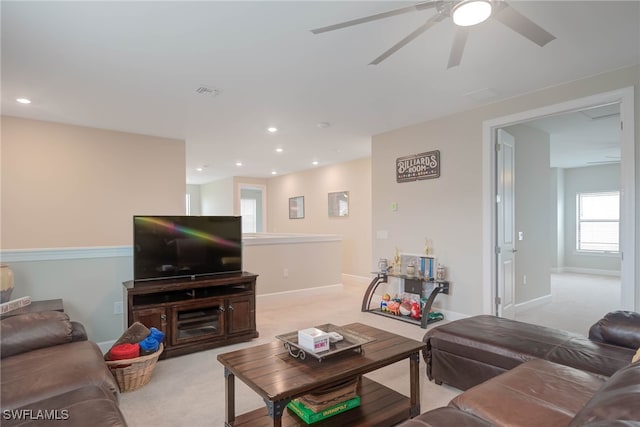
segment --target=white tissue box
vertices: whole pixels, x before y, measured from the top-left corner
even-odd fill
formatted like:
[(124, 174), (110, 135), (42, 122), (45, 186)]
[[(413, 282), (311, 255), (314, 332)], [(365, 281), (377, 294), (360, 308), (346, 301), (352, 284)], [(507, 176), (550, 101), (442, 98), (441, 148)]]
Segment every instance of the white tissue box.
[(309, 351), (316, 353), (324, 351), (329, 350), (330, 346), (329, 334), (319, 329), (315, 328), (307, 328), (309, 329), (299, 330), (298, 333), (298, 345)]

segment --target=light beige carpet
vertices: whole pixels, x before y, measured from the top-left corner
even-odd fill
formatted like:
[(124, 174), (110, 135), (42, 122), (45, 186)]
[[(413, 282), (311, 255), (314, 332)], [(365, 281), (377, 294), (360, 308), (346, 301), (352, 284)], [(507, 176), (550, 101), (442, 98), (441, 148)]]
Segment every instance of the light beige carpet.
[[(271, 342), (276, 335), (324, 323), (342, 325), (354, 322), (360, 322), (414, 339), (421, 340), (426, 330), (411, 324), (360, 311), (361, 301), (365, 288), (357, 285), (345, 285), (342, 289), (334, 288), (315, 291), (311, 293), (300, 293), (261, 297), (257, 298), (257, 328), (260, 334), (259, 338), (249, 342), (158, 361), (151, 382), (138, 390), (121, 394), (120, 407), (130, 427), (224, 426), (224, 380), (223, 369), (216, 359), (218, 354), (263, 343)], [(426, 379), (424, 360), (420, 357), (421, 412), (448, 404), (461, 391), (447, 386), (438, 386)], [(405, 395), (409, 396), (409, 361), (405, 360), (366, 375)], [(236, 380), (236, 415), (264, 406), (262, 399), (239, 380)], [(430, 328), (444, 323), (440, 322), (429, 326)]]
[(535, 308), (516, 314), (516, 320), (569, 331), (587, 336), (590, 327), (607, 313), (619, 309), (620, 305), (621, 289), (620, 277), (604, 276), (570, 273), (551, 274), (551, 302), (540, 307)]

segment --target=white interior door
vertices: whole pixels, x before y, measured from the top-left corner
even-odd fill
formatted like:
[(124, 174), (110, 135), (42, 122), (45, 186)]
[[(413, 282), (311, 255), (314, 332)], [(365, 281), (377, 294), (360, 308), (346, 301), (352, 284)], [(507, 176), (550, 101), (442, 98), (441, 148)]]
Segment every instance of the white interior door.
[(516, 259), (515, 236), (515, 200), (514, 196), (515, 190), (515, 142), (514, 137), (502, 129), (498, 129), (496, 145), (497, 161), (497, 175), (496, 179), (497, 185), (497, 249), (497, 287), (496, 312), (499, 316), (513, 319), (515, 315), (515, 263)]

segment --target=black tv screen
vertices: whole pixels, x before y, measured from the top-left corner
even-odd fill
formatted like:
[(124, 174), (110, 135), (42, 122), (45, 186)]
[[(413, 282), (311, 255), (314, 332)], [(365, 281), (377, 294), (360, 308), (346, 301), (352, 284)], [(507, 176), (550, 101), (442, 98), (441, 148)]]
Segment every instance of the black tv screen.
[(185, 277), (195, 278), (201, 276), (240, 272), (242, 271), (242, 242), (241, 217), (229, 216), (133, 216), (134, 237), (133, 248), (134, 280), (139, 281)]

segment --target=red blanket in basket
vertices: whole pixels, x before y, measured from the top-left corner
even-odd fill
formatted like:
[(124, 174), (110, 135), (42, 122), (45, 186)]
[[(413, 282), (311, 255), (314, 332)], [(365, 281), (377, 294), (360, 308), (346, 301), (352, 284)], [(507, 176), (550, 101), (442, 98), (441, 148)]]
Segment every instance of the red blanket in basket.
[(123, 343), (114, 346), (109, 353), (109, 360), (113, 361), (118, 360), (122, 360), (131, 359), (139, 357), (140, 353), (140, 347), (138, 343), (131, 344), (129, 343)]

